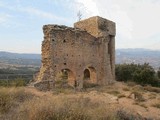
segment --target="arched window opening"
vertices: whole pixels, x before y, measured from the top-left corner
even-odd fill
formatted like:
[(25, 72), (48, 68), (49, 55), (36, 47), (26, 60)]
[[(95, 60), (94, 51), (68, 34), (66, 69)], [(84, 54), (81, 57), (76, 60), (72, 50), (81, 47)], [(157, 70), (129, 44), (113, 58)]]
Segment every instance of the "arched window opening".
[(87, 82), (91, 83), (95, 83), (96, 85), (97, 81), (97, 76), (96, 71), (94, 67), (88, 67), (88, 68), (84, 70), (84, 75), (83, 80), (85, 80)]
[(62, 69), (57, 75), (56, 83), (61, 87), (64, 87), (69, 85), (70, 86), (75, 87), (75, 81), (76, 79), (74, 73), (69, 69)]
[(84, 80), (89, 80), (90, 78), (90, 71), (87, 69), (85, 69), (84, 72)]

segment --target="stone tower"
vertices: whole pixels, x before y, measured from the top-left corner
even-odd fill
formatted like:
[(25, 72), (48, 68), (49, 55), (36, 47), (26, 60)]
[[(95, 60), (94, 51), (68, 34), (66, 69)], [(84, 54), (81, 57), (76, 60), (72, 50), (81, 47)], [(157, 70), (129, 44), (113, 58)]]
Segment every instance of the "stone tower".
[(44, 39), (42, 43), (42, 65), (38, 77), (38, 81), (52, 81), (50, 84), (54, 85), (55, 81), (57, 81), (60, 73), (65, 72), (67, 73), (67, 81), (69, 85), (74, 87), (83, 88), (84, 83), (91, 83), (95, 84), (104, 85), (111, 83), (115, 80), (115, 36), (116, 32), (115, 23), (113, 22), (98, 16), (96, 16), (75, 23), (73, 28), (68, 27), (64, 26), (54, 25), (44, 25), (43, 28), (44, 35)]

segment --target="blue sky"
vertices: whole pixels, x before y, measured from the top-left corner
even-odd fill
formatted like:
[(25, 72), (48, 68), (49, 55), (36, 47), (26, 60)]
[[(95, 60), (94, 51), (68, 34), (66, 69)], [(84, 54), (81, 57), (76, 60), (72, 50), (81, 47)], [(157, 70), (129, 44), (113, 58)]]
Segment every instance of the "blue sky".
[(43, 35), (42, 26), (45, 24), (61, 24), (69, 26), (73, 26), (73, 23), (77, 21), (77, 12), (80, 10), (82, 14), (82, 20), (89, 17), (98, 15), (106, 18), (115, 22), (116, 22), (117, 31), (116, 42), (116, 48), (139, 48), (156, 49), (160, 49), (160, 13), (159, 15), (160, 7), (160, 0), (0, 0), (0, 51), (7, 51), (23, 53), (41, 53), (41, 43), (43, 39)]

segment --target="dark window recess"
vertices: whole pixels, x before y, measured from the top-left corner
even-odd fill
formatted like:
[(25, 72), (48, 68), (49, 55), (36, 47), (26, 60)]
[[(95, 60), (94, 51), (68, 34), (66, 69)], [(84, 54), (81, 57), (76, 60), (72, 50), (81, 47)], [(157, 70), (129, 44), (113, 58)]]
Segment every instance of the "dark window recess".
[(56, 68), (56, 65), (55, 66)]
[(90, 78), (90, 71), (87, 69), (85, 69), (84, 74), (84, 78), (85, 80), (89, 80)]
[(67, 40), (63, 40), (63, 43), (67, 42), (65, 41)]
[(66, 65), (66, 63), (63, 64)]

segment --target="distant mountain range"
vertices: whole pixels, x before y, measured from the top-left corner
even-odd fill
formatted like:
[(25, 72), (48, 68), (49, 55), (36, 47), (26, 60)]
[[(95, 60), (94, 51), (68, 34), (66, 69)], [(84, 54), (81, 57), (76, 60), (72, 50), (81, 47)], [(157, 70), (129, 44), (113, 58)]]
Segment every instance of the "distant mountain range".
[(117, 49), (116, 52), (116, 62), (117, 64), (128, 63), (134, 63), (138, 64), (139, 62), (139, 64), (148, 63), (152, 66), (157, 70), (160, 66), (160, 50), (156, 50), (142, 49)]
[(0, 68), (10, 68), (14, 69), (16, 67), (39, 67), (41, 63), (41, 55), (39, 54), (25, 54), (13, 53), (2, 51), (0, 51)]
[(2, 51), (0, 51), (0, 58), (13, 59), (41, 59), (41, 55), (39, 54), (28, 54), (22, 53), (24, 54), (18, 53), (14, 53)]
[[(160, 66), (160, 50), (155, 51), (147, 49), (116, 49), (116, 64), (127, 63), (138, 63), (142, 64), (145, 63), (149, 63), (151, 65), (156, 69), (158, 69)], [(39, 54), (26, 54), (12, 53), (8, 52), (0, 51), (0, 66), (1, 68), (5, 66), (6, 65), (21, 65), (25, 66), (29, 65), (34, 66), (40, 66), (41, 62), (41, 55)]]

